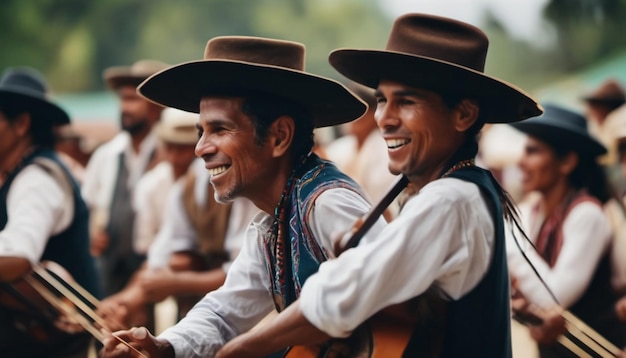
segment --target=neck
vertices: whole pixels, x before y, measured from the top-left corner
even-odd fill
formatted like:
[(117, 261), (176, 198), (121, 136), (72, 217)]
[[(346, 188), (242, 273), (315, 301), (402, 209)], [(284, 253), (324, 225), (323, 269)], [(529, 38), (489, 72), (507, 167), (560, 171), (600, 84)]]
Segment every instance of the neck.
[(279, 165), (276, 169), (267, 171), (267, 177), (263, 180), (259, 180), (252, 189), (254, 194), (248, 197), (259, 209), (273, 216), (276, 208), (279, 203), (284, 190), (291, 175), (292, 169), (292, 165)]
[(558, 207), (572, 190), (573, 189), (566, 180), (562, 180), (554, 186), (549, 189), (542, 192), (542, 204), (546, 217), (551, 215)]
[(32, 147), (31, 144), (31, 140), (27, 141), (21, 141), (8, 153), (4, 157), (0, 158), (0, 173), (5, 175), (11, 172), (20, 164), (23, 159), (30, 151)]
[(146, 130), (147, 131), (142, 131), (131, 135), (131, 141), (132, 147), (135, 153), (138, 153), (141, 145), (144, 140), (148, 135), (150, 131)]

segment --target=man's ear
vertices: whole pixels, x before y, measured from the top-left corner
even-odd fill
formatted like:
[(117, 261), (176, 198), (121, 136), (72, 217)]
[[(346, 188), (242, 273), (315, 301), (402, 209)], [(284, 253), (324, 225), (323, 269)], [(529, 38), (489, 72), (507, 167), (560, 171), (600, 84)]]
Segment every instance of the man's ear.
[(32, 118), (29, 112), (24, 112), (19, 114), (16, 119), (12, 122), (12, 126), (17, 133), (21, 138), (25, 137), (30, 131), (30, 128), (32, 124)]
[(578, 165), (579, 161), (579, 156), (576, 152), (572, 151), (571, 151), (561, 158), (559, 168), (561, 172), (562, 173), (567, 176), (571, 174)]
[(455, 126), (456, 130), (460, 132), (464, 132), (468, 130), (477, 121), (479, 112), (479, 106), (477, 101), (470, 99), (464, 99), (456, 106), (455, 110), (458, 112), (458, 116), (455, 120)]
[(290, 149), (293, 139), (295, 131), (295, 124), (293, 119), (291, 116), (283, 115), (274, 121), (271, 126), (268, 138), (271, 142), (274, 157), (280, 157), (286, 154)]

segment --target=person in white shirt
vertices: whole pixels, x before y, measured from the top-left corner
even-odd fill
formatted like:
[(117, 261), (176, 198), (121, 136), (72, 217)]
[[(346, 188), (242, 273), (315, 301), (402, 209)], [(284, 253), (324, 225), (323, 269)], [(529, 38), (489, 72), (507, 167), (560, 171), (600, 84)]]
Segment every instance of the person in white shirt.
[[(206, 326), (198, 344), (183, 330), (166, 331), (162, 336), (176, 348), (168, 351), (166, 341), (156, 340), (163, 351), (182, 356), (261, 357), (294, 345), (316, 345), (296, 350), (294, 357), (311, 347), (326, 353), (338, 348), (356, 349), (358, 354), (370, 357), (372, 347), (378, 348), (365, 322), (387, 307), (396, 306), (377, 322), (392, 321), (385, 326), (390, 329), (406, 322), (405, 344), (383, 356), (506, 357), (511, 355), (509, 320), (509, 285), (504, 244), (504, 215), (511, 215), (512, 205), (491, 174), (472, 163), (477, 151), (476, 135), (485, 122), (512, 122), (540, 114), (541, 110), (534, 100), (516, 88), (483, 73), (488, 41), (484, 33), (475, 27), (455, 20), (423, 14), (408, 14), (396, 19), (385, 50), (342, 49), (331, 52), (329, 61), (338, 71), (354, 81), (376, 89), (377, 105), (376, 120), (386, 142), (392, 174), (403, 174), (397, 188), (410, 182), (418, 192), (405, 203), (398, 217), (384, 227), (370, 229), (356, 247), (346, 248), (350, 235), (340, 236), (338, 254), (321, 263), (318, 270), (303, 283), (298, 299), (263, 325), (246, 333), (255, 310), (238, 318), (232, 326), (224, 327), (227, 337), (206, 347), (215, 333)], [(205, 326), (204, 321), (212, 319), (200, 306), (220, 308), (219, 301), (206, 300), (187, 316), (187, 328)], [(218, 188), (230, 179), (227, 162), (217, 156), (212, 182)], [(264, 241), (246, 241), (237, 261), (252, 262), (255, 252), (263, 251)], [(230, 272), (225, 286), (232, 280), (258, 276), (264, 265), (250, 265), (246, 272)], [(152, 340), (142, 329), (120, 335), (147, 348)], [(336, 209), (343, 201), (336, 200), (333, 207), (335, 214), (326, 216), (323, 227), (334, 223), (341, 215)], [(207, 102), (201, 102), (201, 118), (211, 118)], [(331, 240), (337, 233), (327, 229), (321, 236)], [(445, 316), (430, 310), (435, 306), (447, 309)], [(328, 339), (349, 337), (365, 344), (356, 346), (353, 341)], [(397, 305), (409, 300), (417, 305)], [(206, 146), (205, 158), (213, 158)]]
[[(199, 129), (200, 136), (195, 153), (202, 158), (218, 203), (234, 203), (239, 198), (249, 200), (260, 209), (246, 230), (240, 253), (230, 266), (223, 286), (207, 295), (178, 323), (155, 338), (142, 328), (114, 333), (117, 337), (140, 347), (153, 357), (194, 356), (202, 357), (213, 356), (222, 345), (241, 333), (248, 331), (274, 310), (282, 311), (296, 300), (306, 279), (315, 273), (320, 263), (334, 256), (334, 248), (339, 239), (333, 239), (331, 234), (351, 228), (371, 207), (360, 187), (331, 163), (322, 160), (312, 152), (314, 128), (339, 124), (361, 117), (367, 105), (338, 82), (304, 72), (305, 47), (301, 43), (256, 37), (221, 36), (211, 39), (206, 46), (205, 59), (174, 66), (152, 77), (138, 88), (141, 94), (159, 103), (184, 110), (200, 112)], [(103, 357), (133, 355), (126, 346), (111, 337), (101, 353)], [(384, 220), (379, 219), (371, 232), (378, 232), (384, 225)]]
[[(596, 161), (598, 157), (606, 153), (606, 148), (588, 133), (586, 119), (576, 112), (551, 104), (545, 104), (543, 116), (512, 124), (515, 128), (528, 135), (523, 156), (519, 164), (523, 176), (522, 181), (525, 192), (537, 192), (536, 200), (520, 205), (523, 227), (537, 251), (524, 242), (520, 242), (534, 268), (523, 257), (512, 237), (507, 244), (510, 273), (516, 289), (514, 296), (516, 311), (536, 313), (540, 317), (548, 313), (543, 324), (530, 330), (531, 336), (537, 340), (541, 357), (573, 357), (577, 355), (555, 342), (557, 337), (562, 331), (560, 325), (554, 323), (560, 317), (551, 313), (556, 306), (567, 309), (618, 347), (626, 346), (626, 324), (620, 323), (614, 309), (618, 296), (612, 287), (611, 258), (610, 249), (613, 235), (610, 222), (602, 206), (615, 196), (603, 170)], [(534, 269), (545, 282), (547, 289), (537, 276)]]
[(75, 322), (57, 310), (56, 306), (35, 291), (24, 278), (32, 278), (30, 272), (37, 265), (54, 265), (61, 270), (52, 270), (98, 298), (100, 289), (94, 261), (89, 252), (88, 227), (88, 212), (75, 180), (54, 150), (55, 139), (54, 127), (70, 123), (70, 119), (66, 112), (47, 98), (47, 85), (42, 75), (32, 67), (7, 68), (0, 79), (0, 298), (0, 355), (8, 357), (39, 357), (44, 356), (67, 357), (86, 356), (91, 338), (80, 326), (59, 324), (61, 322)]
[(107, 68), (103, 76), (108, 86), (116, 93), (120, 100), (120, 116), (122, 132), (96, 150), (87, 164), (81, 192), (90, 210), (90, 233), (92, 254), (98, 258), (99, 269), (105, 297), (122, 289), (144, 259), (133, 250), (133, 233), (135, 212), (132, 207), (132, 199), (135, 186), (140, 177), (158, 162), (157, 141), (152, 128), (159, 121), (163, 107), (144, 99), (136, 93), (136, 86), (149, 76), (166, 67), (166, 64), (152, 60), (141, 60), (128, 67), (124, 66)]
[(174, 183), (185, 175), (196, 157), (194, 151), (197, 140), (197, 130), (195, 126), (198, 118), (197, 114), (183, 111), (172, 108), (167, 108), (163, 111), (160, 122), (155, 126), (155, 132), (161, 148), (163, 160), (152, 169), (145, 173), (138, 181), (134, 195), (133, 203), (136, 214), (134, 238), (133, 244), (135, 252), (145, 255), (156, 236), (163, 223), (168, 194)]

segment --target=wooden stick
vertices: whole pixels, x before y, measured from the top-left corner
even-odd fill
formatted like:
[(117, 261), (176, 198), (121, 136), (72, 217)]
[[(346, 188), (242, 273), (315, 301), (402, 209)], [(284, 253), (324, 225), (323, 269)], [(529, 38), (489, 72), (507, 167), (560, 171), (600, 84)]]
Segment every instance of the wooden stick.
[(400, 176), (387, 193), (381, 200), (369, 213), (365, 215), (363, 219), (357, 223), (353, 229), (353, 233), (346, 245), (339, 250), (335, 249), (337, 257), (342, 252), (350, 248), (357, 246), (359, 242), (363, 237), (367, 231), (371, 228), (386, 209), (407, 185), (408, 185), (409, 181), (407, 177), (401, 174)]

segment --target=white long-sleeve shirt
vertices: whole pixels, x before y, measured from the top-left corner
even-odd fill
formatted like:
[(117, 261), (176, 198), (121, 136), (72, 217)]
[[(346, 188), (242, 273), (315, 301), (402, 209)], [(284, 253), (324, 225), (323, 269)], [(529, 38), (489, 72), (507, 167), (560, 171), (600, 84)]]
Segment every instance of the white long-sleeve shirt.
[(434, 284), (450, 299), (459, 299), (475, 287), (487, 271), (492, 256), (494, 239), (494, 228), (491, 215), (479, 189), (475, 184), (452, 178), (444, 178), (430, 183), (423, 187), (418, 194), (408, 200), (399, 215), (379, 235), (366, 237), (358, 247), (347, 251), (337, 258), (323, 263), (316, 274), (310, 277), (303, 286), (300, 298), (300, 307), (305, 317), (319, 329), (334, 337), (345, 337), (361, 323), (385, 307), (406, 301), (421, 294)]
[[(177, 356), (192, 357), (211, 357), (228, 341), (236, 336), (249, 330), (265, 316), (275, 308), (271, 293), (271, 283), (269, 279), (266, 265), (265, 250), (263, 246), (263, 234), (269, 229), (272, 219), (267, 213), (259, 212), (247, 229), (241, 252), (230, 268), (224, 285), (219, 289), (208, 294), (176, 325), (163, 332), (160, 337), (168, 340), (173, 346)], [(333, 252), (333, 239), (342, 235), (336, 235), (350, 230), (357, 219), (361, 218), (371, 206), (362, 198), (351, 190), (340, 188), (326, 190), (316, 200), (308, 219), (313, 235), (327, 251)], [(370, 231), (368, 235), (375, 235), (386, 225), (381, 218)]]
[[(567, 308), (576, 302), (584, 293), (591, 281), (596, 268), (610, 244), (612, 236), (610, 223), (602, 208), (596, 204), (589, 202), (582, 202), (573, 207), (563, 222), (563, 243), (557, 260), (554, 267), (550, 267), (540, 255), (536, 253), (532, 247), (523, 241), (521, 235), (516, 235), (527, 256), (547, 285), (554, 294), (562, 307)], [(549, 308), (556, 304), (530, 266), (524, 259), (512, 237), (507, 229), (507, 255), (510, 273), (517, 279), (518, 288), (530, 302), (544, 308)], [(520, 205), (520, 212), (523, 226), (527, 234), (533, 243), (537, 241), (537, 236), (544, 219), (543, 214), (531, 215), (532, 205)]]
[(47, 244), (49, 238), (65, 230), (70, 224), (74, 215), (74, 208), (73, 201), (67, 199), (68, 191), (68, 183), (60, 183), (59, 179), (52, 176), (38, 165), (28, 165), (14, 179), (8, 192), (6, 205), (7, 205), (8, 220), (5, 226), (0, 232), (0, 256), (22, 257), (27, 259), (33, 264), (39, 262)]

